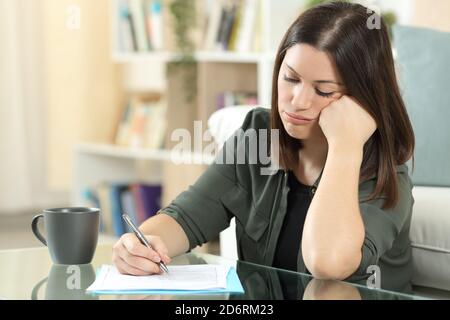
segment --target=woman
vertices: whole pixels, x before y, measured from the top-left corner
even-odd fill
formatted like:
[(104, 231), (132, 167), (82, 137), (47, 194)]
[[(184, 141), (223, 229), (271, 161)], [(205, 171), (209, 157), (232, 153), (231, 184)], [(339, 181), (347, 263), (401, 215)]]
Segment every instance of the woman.
[(214, 238), (228, 226), (231, 218), (236, 217), (236, 230), (239, 259), (247, 261), (310, 273), (317, 279), (381, 280), (382, 289), (409, 290), (412, 269), (409, 230), (413, 203), (412, 186), (405, 163), (412, 157), (414, 148), (414, 133), (397, 85), (391, 48), (386, 26), (382, 20), (380, 29), (368, 28), (368, 10), (361, 5), (342, 2), (335, 2), (315, 7), (303, 13), (288, 29), (277, 52), (274, 69), (271, 111), (259, 107), (248, 114), (240, 130), (225, 145), (221, 152), (229, 152), (235, 157), (243, 154), (248, 159), (245, 132), (251, 129), (279, 129), (279, 169), (274, 175), (261, 175), (262, 164), (212, 164), (193, 186), (178, 196), (171, 204), (143, 223), (140, 228), (154, 245), (155, 251), (146, 248), (138, 242), (134, 235), (124, 234), (114, 247), (113, 259), (120, 272), (137, 275), (161, 272), (156, 262), (161, 260), (168, 264), (171, 258)]

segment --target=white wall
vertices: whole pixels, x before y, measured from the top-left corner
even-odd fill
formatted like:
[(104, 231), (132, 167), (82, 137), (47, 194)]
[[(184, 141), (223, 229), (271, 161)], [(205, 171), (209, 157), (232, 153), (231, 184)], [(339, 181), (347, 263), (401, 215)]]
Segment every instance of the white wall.
[(39, 8), (39, 1), (15, 0), (1, 0), (0, 8), (0, 126), (0, 213), (14, 213), (32, 209), (58, 205), (67, 202), (67, 194), (53, 192), (47, 188), (45, 148), (45, 115), (42, 84), (42, 47)]

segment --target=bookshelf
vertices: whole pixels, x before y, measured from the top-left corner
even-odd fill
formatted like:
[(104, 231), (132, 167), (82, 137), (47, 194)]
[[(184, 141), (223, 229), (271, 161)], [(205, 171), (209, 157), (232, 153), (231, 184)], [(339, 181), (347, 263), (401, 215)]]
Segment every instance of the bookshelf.
[[(209, 20), (208, 14), (213, 10), (213, 3), (220, 0), (195, 0), (199, 15), (206, 17), (199, 25), (205, 29), (196, 32), (194, 39), (197, 49), (194, 54), (195, 60), (200, 64), (224, 63), (229, 65), (250, 64), (255, 66), (256, 89), (260, 105), (270, 106), (272, 70), (277, 47), (285, 31), (301, 11), (305, 0), (283, 0), (282, 2), (274, 0), (253, 0), (258, 6), (255, 21), (260, 20), (259, 33), (261, 37), (258, 51), (205, 50), (205, 41)], [(178, 55), (173, 52), (173, 39), (169, 39), (164, 46), (170, 50), (157, 50), (124, 52), (120, 47), (118, 39), (118, 17), (117, 13), (122, 0), (113, 0), (112, 11), (112, 35), (112, 60), (125, 66), (133, 64), (165, 64), (176, 59)], [(247, 1), (252, 2), (252, 0), (223, 0), (222, 3), (236, 3), (244, 7)], [(162, 0), (164, 10), (168, 11), (170, 0)], [(169, 20), (167, 12), (162, 17)], [(171, 33), (169, 29), (165, 34)]]

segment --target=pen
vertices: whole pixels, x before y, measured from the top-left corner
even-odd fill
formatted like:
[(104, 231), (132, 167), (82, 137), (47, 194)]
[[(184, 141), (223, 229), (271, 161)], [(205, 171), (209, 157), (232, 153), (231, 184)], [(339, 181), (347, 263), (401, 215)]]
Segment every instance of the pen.
[[(123, 214), (122, 217), (127, 224), (133, 231), (142, 244), (151, 249), (153, 249), (149, 242), (148, 241), (139, 229), (136, 227), (127, 214)], [(167, 267), (162, 260), (159, 264), (160, 268), (167, 273), (169, 273), (169, 271)]]

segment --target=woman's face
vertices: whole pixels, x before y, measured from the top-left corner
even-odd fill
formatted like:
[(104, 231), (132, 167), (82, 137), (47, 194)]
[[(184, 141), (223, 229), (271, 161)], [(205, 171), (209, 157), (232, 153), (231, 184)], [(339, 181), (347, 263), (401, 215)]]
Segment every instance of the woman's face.
[(318, 123), (321, 111), (328, 106), (331, 102), (340, 98), (344, 93), (344, 87), (336, 70), (332, 62), (326, 53), (322, 52), (307, 44), (296, 44), (287, 50), (286, 54), (281, 66), (278, 78), (278, 110), (285, 129), (291, 137), (304, 140), (317, 135), (324, 135)]

